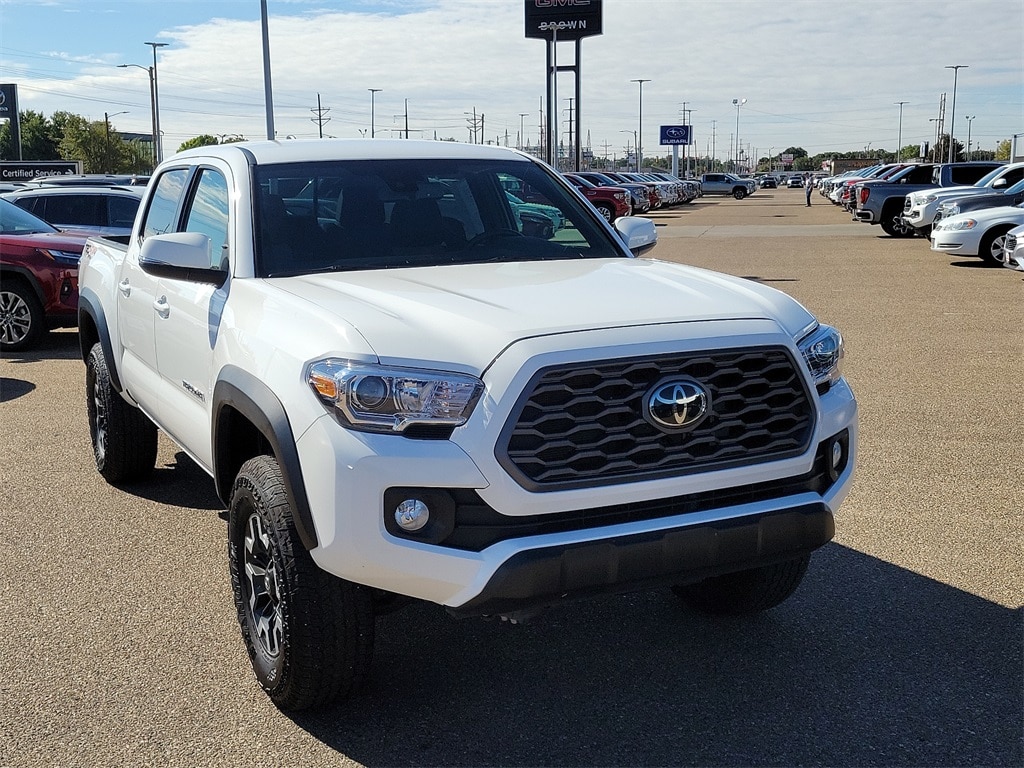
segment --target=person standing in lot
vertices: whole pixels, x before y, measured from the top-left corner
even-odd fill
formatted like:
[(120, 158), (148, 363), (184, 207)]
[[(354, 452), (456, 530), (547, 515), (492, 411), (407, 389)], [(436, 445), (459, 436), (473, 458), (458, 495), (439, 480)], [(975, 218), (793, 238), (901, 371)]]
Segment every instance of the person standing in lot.
[(806, 207), (811, 207), (811, 194), (813, 186), (813, 178), (810, 173), (804, 173), (803, 184), (805, 195)]

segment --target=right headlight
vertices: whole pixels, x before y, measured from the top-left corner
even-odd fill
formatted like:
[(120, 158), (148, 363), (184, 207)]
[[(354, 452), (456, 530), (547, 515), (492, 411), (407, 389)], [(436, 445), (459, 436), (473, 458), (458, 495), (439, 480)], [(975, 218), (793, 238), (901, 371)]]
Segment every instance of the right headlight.
[(342, 359), (325, 359), (313, 363), (308, 367), (307, 381), (322, 403), (333, 410), (345, 426), (360, 431), (399, 433), (414, 425), (424, 425), (454, 428), (466, 423), (483, 389), (482, 381), (473, 376), (450, 372), (396, 368)]
[(798, 343), (798, 347), (809, 368), (815, 385), (832, 384), (842, 376), (842, 360), (844, 356), (844, 344), (842, 336), (837, 329), (826, 325), (819, 325), (816, 329), (801, 339)]

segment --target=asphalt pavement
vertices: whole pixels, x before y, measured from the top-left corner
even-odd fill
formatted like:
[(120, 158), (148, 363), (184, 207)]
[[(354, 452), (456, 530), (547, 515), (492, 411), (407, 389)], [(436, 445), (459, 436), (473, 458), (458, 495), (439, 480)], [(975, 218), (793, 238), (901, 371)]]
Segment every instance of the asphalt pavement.
[(708, 618), (681, 607), (668, 590), (597, 599), (552, 610), (528, 625), (453, 619), (435, 605), (414, 605), (379, 619), (373, 679), (365, 693), (332, 710), (292, 718), (276, 710), (254, 682), (237, 627), (226, 564), (225, 524), (210, 480), (163, 436), (153, 479), (123, 490), (107, 486), (94, 469), (85, 414), (84, 371), (73, 331), (53, 332), (41, 349), (0, 360), (0, 593), (4, 619), (0, 645), (0, 766), (1021, 766), (1024, 762), (1024, 552), (1024, 449), (1024, 275), (932, 251), (922, 239), (889, 239), (876, 227), (855, 223), (816, 194), (805, 209), (803, 190), (762, 190), (745, 200), (707, 198), (673, 211), (652, 213), (661, 239), (652, 256), (749, 277), (790, 293), (846, 337), (846, 373), (859, 399), (861, 437), (855, 485), (837, 518), (837, 538), (816, 555), (801, 589), (779, 608), (754, 618)]

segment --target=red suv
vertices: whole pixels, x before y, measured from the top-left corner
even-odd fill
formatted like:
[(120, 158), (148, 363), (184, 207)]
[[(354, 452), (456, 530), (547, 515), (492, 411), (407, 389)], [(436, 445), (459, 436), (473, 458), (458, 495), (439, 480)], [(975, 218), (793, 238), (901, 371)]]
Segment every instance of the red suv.
[(77, 284), (78, 264), (86, 239), (86, 234), (64, 233), (10, 202), (0, 199), (0, 352), (16, 351), (32, 347), (49, 328), (76, 326), (77, 322), (78, 288)]
[(629, 215), (631, 211), (631, 205), (629, 192), (623, 188), (599, 186), (580, 176), (571, 173), (567, 173), (563, 176), (572, 184), (595, 206), (605, 219), (610, 222), (622, 216)]

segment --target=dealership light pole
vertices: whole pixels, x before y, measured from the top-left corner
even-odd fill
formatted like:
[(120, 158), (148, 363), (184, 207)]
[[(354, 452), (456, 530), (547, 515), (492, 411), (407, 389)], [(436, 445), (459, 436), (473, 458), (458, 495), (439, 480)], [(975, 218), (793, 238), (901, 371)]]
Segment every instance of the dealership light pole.
[(953, 131), (955, 123), (956, 90), (957, 86), (957, 77), (959, 68), (968, 68), (970, 65), (949, 65), (943, 68), (949, 68), (954, 70), (954, 84), (952, 94), (952, 103), (951, 110), (950, 129), (948, 133), (949, 143), (948, 158), (947, 162), (952, 163), (954, 154), (953, 145)]
[(145, 42), (146, 45), (152, 46), (153, 53), (152, 84), (154, 123), (155, 156), (157, 165), (163, 158), (162, 145), (162, 138), (160, 126), (158, 88), (157, 65), (157, 49), (168, 45), (167, 43), (151, 42)]
[(367, 88), (371, 95), (371, 128), (370, 130), (371, 138), (375, 137), (374, 103), (375, 93), (382, 91), (384, 89), (376, 88)]
[(733, 169), (735, 173), (739, 173), (739, 160), (740, 138), (739, 130), (740, 112), (741, 106), (745, 104), (747, 99), (733, 99), (732, 102), (736, 109), (736, 131), (735, 136), (736, 158)]
[(158, 136), (159, 136), (157, 120), (157, 114), (155, 96), (155, 91), (154, 68), (135, 64), (120, 64), (119, 68), (135, 67), (147, 71), (149, 79), (151, 107), (152, 155), (154, 170), (159, 161), (157, 151)]
[(968, 126), (967, 158), (967, 160), (971, 160), (971, 147), (972, 143), (971, 138), (971, 125), (973, 120), (976, 119), (976, 116), (965, 116)]
[(525, 125), (524, 121), (525, 117), (529, 115), (529, 113), (519, 113), (521, 124), (519, 142), (519, 149), (523, 150), (525, 143)]
[(261, 25), (264, 81), (266, 124), (267, 140), (271, 141), (275, 140), (276, 134), (274, 124), (271, 69), (270, 63), (269, 30), (267, 4), (266, 0), (261, 0)]
[(642, 150), (639, 142), (642, 140), (642, 87), (644, 82), (650, 82), (650, 79), (635, 79), (630, 81), (638, 83), (639, 89), (638, 129), (636, 137), (637, 173), (640, 173), (642, 169)]
[(899, 116), (898, 139), (897, 163), (902, 162), (902, 119), (903, 105), (909, 102), (905, 101), (895, 102), (899, 107)]

